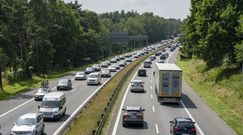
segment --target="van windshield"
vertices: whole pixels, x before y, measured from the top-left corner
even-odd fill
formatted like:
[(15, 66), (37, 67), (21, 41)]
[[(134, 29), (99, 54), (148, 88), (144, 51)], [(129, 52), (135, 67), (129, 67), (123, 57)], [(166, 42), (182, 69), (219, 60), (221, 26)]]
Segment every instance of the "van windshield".
[(90, 74), (89, 77), (90, 78), (98, 78), (98, 76), (94, 74)]
[(42, 101), (41, 106), (41, 108), (59, 108), (60, 104), (60, 101)]

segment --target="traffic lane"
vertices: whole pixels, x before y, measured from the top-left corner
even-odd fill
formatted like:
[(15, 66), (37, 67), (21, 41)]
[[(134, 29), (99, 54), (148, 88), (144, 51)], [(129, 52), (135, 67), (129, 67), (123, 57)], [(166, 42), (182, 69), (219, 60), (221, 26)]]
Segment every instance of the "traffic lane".
[[(182, 84), (183, 83), (182, 87), (183, 89), (182, 101), (185, 105), (193, 117), (200, 127), (204, 133), (206, 135), (232, 135), (236, 134), (213, 110), (208, 106), (205, 103), (197, 94), (186, 82), (183, 78)], [(169, 60), (170, 63), (175, 63), (175, 59), (177, 55), (179, 52), (178, 48)]]
[[(0, 119), (9, 113), (10, 113), (23, 106), (29, 103), (34, 101), (33, 97), (36, 92), (38, 88), (35, 89), (31, 90), (29, 90), (29, 91), (18, 94), (17, 95), (10, 98), (9, 99), (0, 101)], [(49, 82), (49, 86), (50, 88), (54, 88), (54, 90), (57, 84), (57, 82), (61, 79), (53, 79), (55, 80), (50, 80)], [(63, 77), (65, 78), (69, 78), (69, 79), (73, 78), (74, 73), (70, 73), (69, 76)]]
[[(152, 121), (153, 120), (153, 116), (149, 114), (152, 114), (153, 110), (150, 102), (152, 102), (151, 99), (150, 95), (148, 94), (150, 90), (150, 88), (146, 83), (149, 82), (149, 77), (138, 77), (136, 73), (136, 78), (135, 76), (134, 80), (142, 80), (145, 82), (145, 92), (143, 93), (135, 93), (130, 91), (130, 86), (128, 89), (128, 94), (126, 98), (126, 100), (123, 107), (124, 108), (127, 106), (140, 106), (145, 109), (144, 114), (144, 126), (142, 127), (137, 126), (139, 125), (130, 125), (127, 127), (123, 127), (122, 122), (122, 114), (119, 119), (119, 123), (118, 128), (116, 134), (119, 135), (125, 135), (123, 134), (130, 135), (139, 134), (143, 135), (147, 135), (156, 132), (155, 125)], [(148, 76), (150, 75), (152, 74), (148, 74)]]
[[(73, 86), (72, 90), (62, 91), (60, 92), (64, 92), (66, 94), (67, 100), (66, 107), (67, 105), (67, 115), (59, 121), (57, 121), (45, 122), (46, 128), (45, 126), (46, 132), (47, 134), (51, 134), (55, 132), (55, 131), (72, 113), (91, 93), (96, 90), (99, 86), (89, 86), (87, 85), (87, 81), (86, 80), (84, 81), (71, 81), (73, 82)], [(38, 104), (39, 106), (41, 102), (35, 101), (31, 101), (33, 102), (30, 102), (8, 114), (0, 119), (0, 125), (4, 125), (2, 128), (3, 134), (10, 134), (10, 131), (14, 122), (22, 115), (29, 112), (38, 112), (38, 108), (37, 110)], [(104, 83), (108, 78), (102, 78), (101, 82)], [(112, 75), (113, 77), (115, 73), (112, 73)], [(55, 83), (54, 82), (52, 86), (54, 86)]]

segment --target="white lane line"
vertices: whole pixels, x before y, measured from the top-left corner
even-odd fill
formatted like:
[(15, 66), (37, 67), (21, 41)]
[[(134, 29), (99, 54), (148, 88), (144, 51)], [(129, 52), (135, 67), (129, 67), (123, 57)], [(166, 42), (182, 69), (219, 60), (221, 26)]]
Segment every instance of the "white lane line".
[(195, 120), (192, 116), (188, 109), (187, 109), (185, 105), (182, 101), (180, 102), (188, 115), (192, 120), (192, 121), (196, 122), (195, 125), (197, 129), (197, 130), (200, 134), (201, 135), (206, 135), (204, 133)]
[(152, 83), (152, 79), (150, 82)]
[(34, 98), (33, 98), (29, 100), (14, 108), (1, 115), (0, 114), (0, 118), (8, 114), (9, 113), (10, 113), (15, 110), (21, 107), (30, 102), (34, 100)]
[[(114, 127), (112, 133), (112, 135), (116, 135), (117, 130), (120, 118), (122, 110), (123, 105), (124, 107), (126, 97), (127, 97), (128, 92), (130, 88), (131, 84), (129, 84), (127, 88), (124, 96), (121, 103), (118, 114), (117, 115)], [(136, 77), (138, 70), (134, 75), (132, 79), (133, 81), (135, 77)], [(142, 66), (142, 65), (138, 68), (140, 69)]]
[(78, 89), (74, 89), (70, 92), (74, 92)]
[(75, 78), (70, 79), (73, 81)]
[(107, 80), (99, 87), (88, 97), (86, 99), (80, 106), (76, 109), (66, 121), (52, 134), (54, 135), (59, 135), (59, 133), (68, 123), (78, 112), (81, 108), (83, 108), (86, 103), (101, 89), (111, 78), (110, 78)]
[(151, 99), (153, 99), (153, 95), (151, 93)]
[(152, 86), (149, 87), (152, 89)]
[(159, 131), (157, 123), (155, 125), (157, 135), (158, 133), (159, 135)]
[[(18, 106), (17, 106), (14, 108), (8, 111), (3, 114), (0, 115), (0, 118), (12, 112), (13, 111), (14, 111), (19, 108), (30, 102), (34, 100), (34, 98), (31, 98), (31, 99), (23, 103)], [(56, 87), (50, 89), (52, 90), (52, 91), (56, 89)]]
[(155, 107), (153, 105), (152, 108), (153, 112), (155, 112)]

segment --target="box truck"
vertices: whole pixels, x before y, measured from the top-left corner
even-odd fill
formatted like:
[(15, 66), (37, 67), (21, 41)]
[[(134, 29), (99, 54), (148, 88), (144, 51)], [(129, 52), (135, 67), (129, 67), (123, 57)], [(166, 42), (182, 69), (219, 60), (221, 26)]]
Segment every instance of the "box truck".
[(174, 64), (168, 64), (156, 63), (154, 75), (155, 77), (155, 91), (157, 95), (158, 101), (162, 103), (165, 102), (180, 102), (182, 93), (182, 71), (179, 67)]

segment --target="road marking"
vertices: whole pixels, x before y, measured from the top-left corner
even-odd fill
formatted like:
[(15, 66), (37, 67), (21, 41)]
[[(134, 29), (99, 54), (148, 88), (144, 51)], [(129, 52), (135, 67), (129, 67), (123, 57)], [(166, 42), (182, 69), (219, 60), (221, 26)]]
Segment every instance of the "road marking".
[(156, 133), (159, 134), (159, 131), (157, 123), (155, 125), (156, 129)]
[(30, 102), (34, 100), (34, 98), (33, 98), (29, 100), (14, 108), (1, 115), (0, 114), (0, 118), (8, 114), (9, 113), (10, 113), (15, 110), (21, 107)]
[[(3, 114), (0, 115), (0, 118), (6, 115), (19, 108), (30, 102), (34, 100), (34, 98), (31, 99), (23, 103), (18, 106), (17, 106), (14, 108), (8, 111)], [(52, 91), (57, 88), (55, 87), (50, 89), (52, 90)]]
[(152, 86), (149, 87), (152, 89)]
[[(122, 110), (123, 105), (124, 107), (125, 100), (127, 96), (129, 89), (131, 85), (130, 83), (127, 88), (124, 96), (121, 103), (118, 114), (116, 118), (115, 124), (112, 132), (112, 135), (116, 135), (117, 130), (120, 118)], [(135, 77), (136, 77), (138, 70), (134, 75), (132, 79), (133, 81)], [(140, 69), (142, 66), (142, 65), (138, 68)]]
[(74, 89), (70, 92), (74, 92), (78, 89)]
[(152, 83), (152, 79), (150, 82)]
[(151, 93), (151, 99), (153, 99), (153, 95)]
[(155, 112), (155, 107), (153, 105), (152, 108), (153, 112)]
[(188, 115), (192, 120), (192, 121), (196, 122), (195, 125), (197, 129), (197, 130), (200, 134), (201, 135), (205, 135), (202, 130), (199, 126), (195, 120), (192, 116), (188, 109), (187, 109), (185, 105), (182, 101), (180, 102)]
[(75, 78), (70, 79), (73, 81)]

